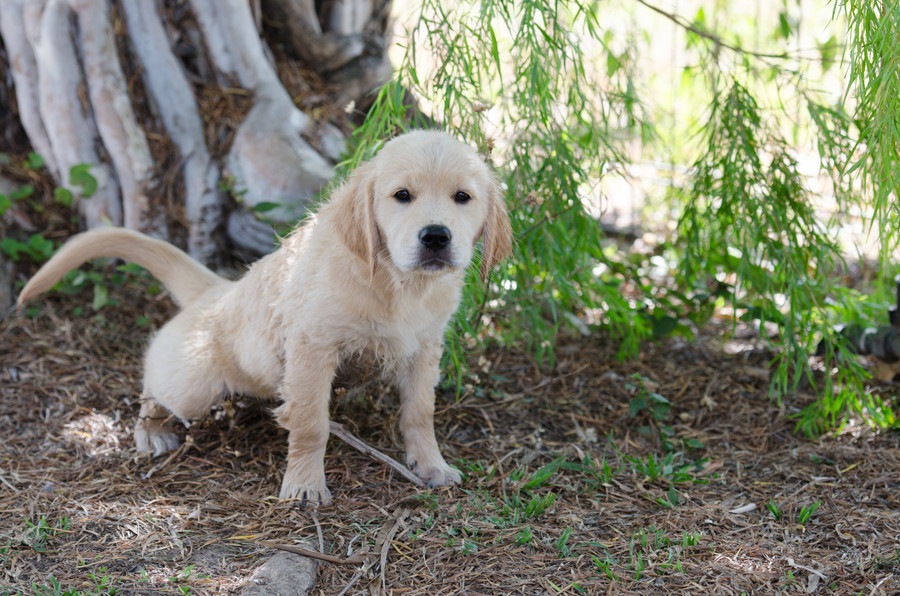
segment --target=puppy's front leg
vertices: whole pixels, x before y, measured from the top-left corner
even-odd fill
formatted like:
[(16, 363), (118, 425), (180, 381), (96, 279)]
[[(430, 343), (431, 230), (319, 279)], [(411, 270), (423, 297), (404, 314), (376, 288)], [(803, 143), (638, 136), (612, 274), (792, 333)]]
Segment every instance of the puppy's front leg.
[(313, 348), (305, 346), (298, 349), (288, 345), (284, 377), (280, 391), (284, 404), (275, 410), (278, 422), (289, 431), (287, 465), (280, 493), (280, 498), (300, 498), (303, 504), (322, 505), (331, 504), (331, 495), (326, 485), (324, 470), (324, 459), (329, 430), (328, 406), (332, 384), (338, 360), (337, 352), (326, 347)]
[(404, 439), (408, 463), (416, 473), (426, 481), (430, 487), (455, 484), (461, 481), (461, 472), (447, 464), (440, 452), (434, 433), (435, 387), (439, 379), (439, 366), (442, 349), (440, 345), (426, 346), (400, 369), (397, 376), (401, 401), (400, 429)]

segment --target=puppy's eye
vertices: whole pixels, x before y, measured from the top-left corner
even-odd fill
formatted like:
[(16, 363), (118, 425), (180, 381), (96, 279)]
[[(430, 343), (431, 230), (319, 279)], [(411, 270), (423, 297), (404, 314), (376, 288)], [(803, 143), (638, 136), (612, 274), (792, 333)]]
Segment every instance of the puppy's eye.
[(412, 198), (408, 190), (404, 189), (400, 189), (394, 193), (394, 197), (398, 202), (403, 203), (409, 203)]
[(454, 196), (455, 202), (459, 204), (464, 204), (470, 201), (471, 198), (470, 195), (462, 191), (458, 191)]

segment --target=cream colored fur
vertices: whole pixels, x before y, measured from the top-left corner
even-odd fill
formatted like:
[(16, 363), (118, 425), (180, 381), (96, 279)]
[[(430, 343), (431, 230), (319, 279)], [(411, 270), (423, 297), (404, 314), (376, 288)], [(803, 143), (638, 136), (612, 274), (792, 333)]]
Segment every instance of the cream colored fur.
[[(335, 372), (345, 358), (364, 352), (372, 352), (398, 384), (401, 401), (400, 425), (409, 464), (432, 486), (458, 483), (461, 474), (441, 456), (433, 428), (434, 388), (438, 380), (444, 330), (459, 302), (465, 272), (479, 237), (483, 244), (483, 274), (511, 251), (510, 223), (495, 180), (473, 149), (438, 131), (415, 131), (390, 141), (372, 161), (360, 167), (315, 216), (284, 240), (281, 249), (255, 263), (238, 282), (222, 279), (173, 246), (128, 230), (102, 229), (75, 236), (27, 283), (19, 298), (20, 305), (52, 287), (67, 271), (95, 257), (121, 257), (143, 265), (166, 285), (183, 309), (155, 335), (146, 353), (142, 407), (134, 433), (138, 451), (158, 454), (176, 447), (179, 441), (166, 425), (170, 414), (186, 420), (203, 417), (225, 394), (242, 393), (279, 398), (283, 403), (276, 409), (277, 421), (289, 431), (288, 461), (280, 495), (317, 505), (331, 502), (325, 480), (324, 457), (329, 430), (328, 407)], [(444, 226), (451, 237), (436, 266), (420, 236), (425, 226)], [(405, 189), (412, 200), (402, 203), (395, 195)], [(472, 198), (467, 202), (458, 201), (460, 190)]]

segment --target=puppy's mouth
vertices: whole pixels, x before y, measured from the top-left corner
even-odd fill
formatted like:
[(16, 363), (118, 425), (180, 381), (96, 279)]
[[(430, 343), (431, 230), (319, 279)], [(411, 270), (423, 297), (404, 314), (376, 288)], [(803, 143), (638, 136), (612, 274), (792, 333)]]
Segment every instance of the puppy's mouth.
[(424, 255), (419, 257), (416, 267), (417, 270), (432, 272), (437, 272), (442, 270), (455, 268), (455, 263), (450, 259), (444, 256), (436, 255)]

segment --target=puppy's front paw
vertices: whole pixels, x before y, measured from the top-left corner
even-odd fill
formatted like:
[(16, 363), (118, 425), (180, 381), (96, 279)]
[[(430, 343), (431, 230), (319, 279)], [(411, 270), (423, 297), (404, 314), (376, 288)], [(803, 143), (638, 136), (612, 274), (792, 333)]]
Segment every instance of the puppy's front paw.
[(412, 463), (412, 470), (421, 478), (426, 481), (428, 487), (431, 488), (442, 486), (446, 486), (460, 484), (462, 477), (461, 471), (443, 462), (440, 464), (427, 468)]
[(308, 505), (313, 507), (330, 505), (332, 501), (332, 496), (326, 485), (324, 474), (320, 478), (308, 479), (299, 478), (300, 474), (292, 474), (289, 470), (284, 477), (280, 493), (280, 499), (294, 499), (299, 500), (300, 507), (305, 507)]

